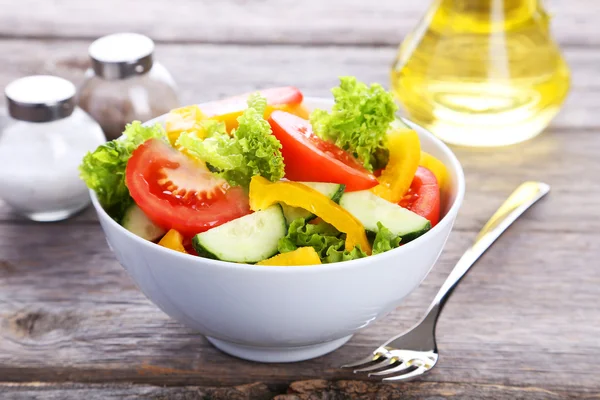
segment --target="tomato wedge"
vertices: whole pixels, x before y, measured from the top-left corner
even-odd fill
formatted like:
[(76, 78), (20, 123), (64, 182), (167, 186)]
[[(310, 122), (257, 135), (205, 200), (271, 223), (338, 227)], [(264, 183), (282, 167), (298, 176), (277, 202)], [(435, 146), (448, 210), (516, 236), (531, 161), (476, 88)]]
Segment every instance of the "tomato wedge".
[(185, 236), (189, 237), (250, 213), (247, 193), (240, 187), (230, 187), (226, 181), (212, 174), (203, 164), (197, 163), (158, 139), (150, 139), (138, 147), (129, 159), (126, 170), (126, 183), (135, 202), (154, 223), (166, 229), (175, 229)]
[(352, 191), (365, 190), (377, 185), (377, 180), (374, 175), (370, 173), (350, 154), (331, 143), (321, 139), (313, 133), (311, 125), (309, 121), (284, 111), (274, 111), (270, 116), (269, 120), (273, 133), (282, 144), (282, 153), (285, 165), (285, 175), (288, 180), (338, 183), (346, 185), (346, 191)]
[[(291, 86), (266, 89), (257, 91), (267, 99), (267, 109), (265, 113), (265, 119), (276, 109), (287, 111), (300, 116), (307, 117), (308, 113), (302, 106), (303, 96), (299, 89)], [(212, 118), (225, 122), (226, 126), (229, 131), (237, 126), (237, 119), (247, 107), (247, 99), (253, 93), (247, 93), (240, 95), (204, 104), (200, 107), (202, 111), (207, 117)]]
[(416, 172), (410, 187), (408, 191), (400, 201), (399, 205), (412, 211), (422, 216), (431, 222), (432, 227), (436, 225), (439, 221), (440, 215), (440, 190), (435, 175), (427, 168), (419, 166)]

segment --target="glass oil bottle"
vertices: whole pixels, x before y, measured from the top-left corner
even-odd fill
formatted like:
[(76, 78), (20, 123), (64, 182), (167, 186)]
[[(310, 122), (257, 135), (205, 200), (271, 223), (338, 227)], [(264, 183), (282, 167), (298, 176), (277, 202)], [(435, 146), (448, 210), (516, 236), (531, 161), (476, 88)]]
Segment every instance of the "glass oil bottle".
[(392, 90), (412, 120), (430, 130), (441, 139), (449, 143), (468, 146), (500, 146), (521, 142), (537, 135), (546, 127), (559, 110), (569, 90), (569, 69), (549, 32), (549, 17), (539, 0), (436, 0), (418, 26), (401, 45), (391, 71)]

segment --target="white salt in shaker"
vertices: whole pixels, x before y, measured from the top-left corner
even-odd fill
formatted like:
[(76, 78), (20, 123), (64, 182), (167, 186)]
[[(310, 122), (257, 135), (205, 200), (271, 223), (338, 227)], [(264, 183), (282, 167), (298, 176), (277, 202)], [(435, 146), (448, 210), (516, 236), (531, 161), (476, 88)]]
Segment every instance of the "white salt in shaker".
[(76, 88), (72, 83), (59, 77), (39, 75), (17, 79), (6, 87), (5, 92), (8, 104), (8, 111), (11, 118), (0, 134), (0, 198), (16, 211), (35, 221), (56, 221), (65, 219), (85, 207), (90, 201), (87, 188), (79, 178), (78, 168), (85, 154), (106, 141), (99, 125), (88, 115), (75, 105)]
[(90, 45), (89, 54), (93, 67), (86, 72), (86, 79), (79, 89), (79, 106), (91, 115), (102, 127), (108, 139), (115, 139), (121, 135), (126, 125), (134, 120), (147, 121), (166, 113), (179, 106), (175, 83), (171, 75), (163, 65), (154, 60), (154, 42), (146, 36), (134, 33), (118, 33), (99, 38)]

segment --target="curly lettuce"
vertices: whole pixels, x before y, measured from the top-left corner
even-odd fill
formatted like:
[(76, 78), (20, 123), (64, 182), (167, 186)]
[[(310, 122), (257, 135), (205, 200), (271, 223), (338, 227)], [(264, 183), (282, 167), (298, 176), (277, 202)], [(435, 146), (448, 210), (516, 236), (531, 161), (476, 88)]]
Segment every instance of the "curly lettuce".
[(209, 168), (228, 181), (231, 185), (247, 187), (253, 175), (260, 175), (272, 181), (279, 181), (284, 175), (284, 165), (281, 150), (281, 144), (273, 134), (270, 126), (264, 118), (264, 113), (267, 103), (266, 99), (258, 94), (252, 94), (248, 100), (248, 107), (238, 119), (238, 128), (233, 131), (231, 135), (227, 134), (224, 124), (215, 125), (213, 121), (208, 120), (202, 122), (211, 126), (205, 129), (207, 138), (203, 139), (191, 133), (182, 133), (176, 143), (177, 147), (185, 150), (193, 156), (206, 162)]
[[(316, 224), (307, 223), (303, 218), (298, 218), (292, 222), (289, 226), (287, 235), (279, 240), (278, 249), (279, 253), (284, 253), (293, 251), (300, 247), (313, 247), (321, 259), (322, 263), (329, 263), (347, 261), (367, 257), (367, 254), (358, 247), (356, 247), (350, 251), (345, 250), (345, 235), (337, 230), (335, 227), (322, 221)], [(385, 252), (399, 246), (401, 238), (394, 234), (378, 222), (378, 231), (372, 243), (373, 255)]]
[(323, 263), (327, 263), (351, 260), (368, 256), (358, 247), (350, 251), (345, 250), (345, 236), (329, 224), (322, 222), (315, 224), (307, 224), (303, 218), (298, 218), (290, 224), (287, 235), (279, 241), (278, 249), (280, 253), (283, 253), (295, 250), (299, 247), (304, 247), (309, 246), (314, 248)]
[(373, 242), (372, 249), (372, 255), (383, 253), (399, 246), (402, 238), (394, 234), (388, 229), (380, 222), (377, 223), (378, 231)]
[(99, 146), (94, 152), (88, 152), (84, 158), (79, 168), (81, 178), (90, 189), (94, 190), (102, 206), (109, 215), (116, 220), (120, 221), (125, 211), (133, 202), (125, 182), (125, 171), (128, 160), (133, 152), (139, 145), (152, 138), (165, 139), (166, 135), (162, 125), (144, 126), (137, 120), (126, 126), (122, 138), (108, 142)]
[(283, 253), (293, 251), (300, 247), (304, 247), (308, 246), (313, 247), (322, 260), (326, 257), (328, 249), (332, 248), (337, 249), (343, 249), (344, 241), (340, 236), (340, 232), (331, 225), (324, 222), (316, 224), (307, 224), (303, 218), (298, 218), (290, 224), (287, 235), (280, 239), (278, 246), (279, 253)]
[(201, 133), (201, 137), (206, 138), (210, 138), (227, 134), (226, 127), (225, 123), (223, 122), (211, 119), (205, 119), (207, 120), (202, 120), (198, 123), (202, 132)]
[(176, 142), (178, 148), (184, 149), (195, 157), (208, 163), (212, 170), (227, 172), (244, 169), (244, 157), (237, 141), (228, 134), (224, 123), (214, 120), (205, 120), (198, 123), (204, 132), (204, 140), (192, 132), (182, 133)]
[(351, 153), (370, 171), (384, 167), (387, 162), (389, 154), (386, 147), (386, 133), (390, 125), (395, 119), (395, 114), (398, 108), (394, 101), (393, 96), (378, 84), (372, 84), (369, 88), (366, 84), (357, 81), (355, 77), (340, 77), (340, 86), (332, 89), (335, 103), (330, 112), (318, 109), (311, 114), (310, 119), (315, 134), (323, 139), (334, 143), (339, 147)]

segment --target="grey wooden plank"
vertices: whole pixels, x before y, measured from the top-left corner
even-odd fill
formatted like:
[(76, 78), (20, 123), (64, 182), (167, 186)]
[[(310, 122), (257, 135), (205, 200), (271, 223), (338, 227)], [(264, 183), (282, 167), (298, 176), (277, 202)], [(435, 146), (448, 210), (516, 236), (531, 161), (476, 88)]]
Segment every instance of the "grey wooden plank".
[[(157, 59), (167, 66), (178, 82), (181, 102), (187, 104), (213, 100), (246, 91), (273, 86), (294, 84), (310, 96), (328, 96), (330, 88), (338, 83), (338, 75), (354, 75), (363, 81), (380, 83), (389, 87), (389, 67), (396, 51), (389, 47), (366, 48), (362, 47), (275, 46), (191, 45), (161, 45), (157, 47)], [(82, 81), (87, 65), (87, 41), (54, 41), (0, 40), (0, 48), (5, 60), (0, 76), (0, 86), (4, 86), (14, 79), (25, 75), (43, 73), (58, 75), (69, 79), (78, 84)], [(566, 48), (565, 56), (573, 71), (570, 95), (563, 110), (552, 125), (555, 129), (565, 130), (575, 128), (590, 129), (599, 127), (597, 115), (600, 111), (600, 106), (594, 100), (600, 90), (600, 77), (597, 73), (597, 66), (600, 61), (600, 53), (583, 48)], [(5, 98), (1, 98), (0, 105), (4, 105)], [(6, 112), (2, 106), (2, 116)]]
[[(227, 356), (210, 346), (203, 337), (171, 320), (145, 299), (115, 260), (105, 244), (99, 226), (75, 224), (45, 226), (4, 224), (0, 228), (0, 377), (6, 381), (29, 381), (132, 382), (162, 385), (233, 385), (255, 382), (284, 384), (303, 379), (355, 379), (354, 375), (338, 368), (341, 364), (365, 355), (387, 338), (404, 330), (417, 320), (458, 257), (475, 235), (471, 232), (454, 232), (440, 261), (422, 285), (392, 314), (355, 336), (348, 345), (329, 355), (302, 363), (272, 365), (247, 362)], [(439, 366), (425, 381), (525, 386), (587, 394), (600, 390), (596, 372), (600, 369), (599, 312), (596, 303), (600, 273), (597, 267), (599, 233), (526, 232), (525, 224), (518, 224), (487, 254), (458, 290), (441, 319), (438, 332), (442, 358)]]
[(172, 399), (257, 400), (263, 399), (286, 400), (311, 400), (365, 399), (392, 400), (401, 398), (405, 400), (422, 400), (434, 398), (455, 399), (533, 400), (577, 398), (599, 398), (598, 394), (581, 395), (576, 393), (555, 391), (534, 387), (514, 387), (503, 385), (469, 384), (426, 382), (411, 382), (399, 385), (393, 385), (353, 381), (328, 382), (323, 380), (310, 380), (292, 383), (283, 394), (285, 387), (273, 389), (262, 383), (258, 383), (228, 388), (217, 388), (193, 386), (175, 387), (159, 387), (147, 385), (115, 384), (39, 384), (0, 384), (0, 392), (5, 400), (38, 399), (52, 400), (56, 399), (65, 400), (86, 399), (90, 400), (103, 399), (109, 400), (142, 398), (153, 399)]
[[(0, 199), (0, 223), (32, 224), (36, 224), (36, 223), (19, 214)], [(98, 220), (95, 212), (91, 206), (91, 205), (65, 221), (59, 222), (63, 224), (70, 223), (97, 223)]]
[[(4, 0), (0, 17), (0, 35), (7, 37), (50, 37), (93, 38), (109, 33), (126, 30), (141, 32), (161, 41), (220, 43), (268, 43), (396, 45), (411, 31), (423, 15), (431, 1), (413, 1), (381, 0), (374, 2), (358, 0), (306, 0), (301, 2), (290, 0), (275, 0), (253, 1), (223, 0), (218, 1), (202, 0), (169, 1), (165, 0), (106, 0), (99, 2), (82, 2), (75, 0), (63, 0), (59, 2), (39, 2), (35, 0), (23, 0), (16, 2)], [(583, 45), (600, 43), (596, 21), (600, 10), (595, 0), (579, 0), (575, 3), (557, 0), (548, 0), (544, 2), (553, 17), (552, 22), (559, 43)]]
[[(337, 84), (337, 77), (343, 75), (354, 75), (364, 81), (381, 83), (389, 87), (389, 66), (396, 50), (388, 47), (369, 48), (355, 47), (273, 46), (164, 45), (157, 48), (157, 56), (171, 71), (179, 85), (181, 102), (187, 104), (213, 100), (246, 91), (272, 86), (294, 84), (311, 96), (328, 96), (330, 88)], [(12, 80), (25, 75), (41, 73), (56, 74), (80, 84), (87, 66), (87, 42), (0, 40), (0, 48), (6, 60), (0, 75), (0, 86), (4, 87)], [(600, 78), (597, 73), (597, 66), (600, 61), (600, 53), (579, 48), (566, 48), (565, 55), (573, 71), (571, 92), (563, 110), (552, 125), (555, 129), (594, 128), (600, 126), (596, 117), (600, 110), (600, 106), (593, 100), (600, 89)], [(0, 105), (4, 105), (4, 98), (1, 98)]]
[(39, 399), (52, 400), (56, 399), (63, 400), (85, 399), (90, 400), (142, 399), (176, 399), (249, 400), (253, 399), (260, 400), (272, 399), (278, 393), (262, 383), (251, 384), (228, 388), (191, 386), (183, 387), (159, 387), (147, 385), (115, 384), (93, 385), (71, 384), (0, 384), (0, 394), (4, 400), (17, 400), (22, 399), (35, 400)]

